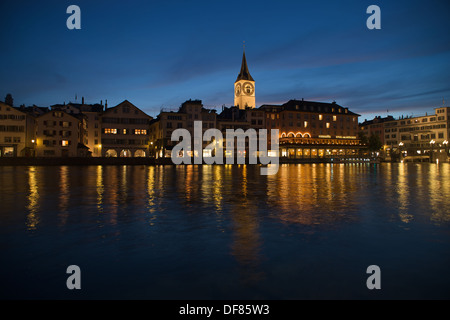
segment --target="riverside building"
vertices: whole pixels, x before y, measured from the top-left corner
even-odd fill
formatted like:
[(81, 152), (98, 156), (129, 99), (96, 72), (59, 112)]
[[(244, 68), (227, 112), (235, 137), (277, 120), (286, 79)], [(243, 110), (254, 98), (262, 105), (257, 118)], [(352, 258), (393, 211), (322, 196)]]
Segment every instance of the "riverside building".
[(36, 137), (35, 148), (37, 157), (85, 157), (89, 155), (89, 150), (84, 144), (84, 128), (86, 125), (86, 120), (82, 114), (70, 114), (61, 110), (52, 110), (41, 115), (36, 118)]
[[(181, 104), (178, 110), (163, 110), (158, 114), (157, 118), (152, 121), (150, 127), (150, 141), (151, 147), (156, 158), (170, 158), (172, 148), (179, 142), (171, 141), (172, 132), (179, 128), (187, 129), (191, 135), (192, 139), (191, 143), (196, 143), (194, 132), (194, 121), (202, 121), (202, 134), (208, 129), (217, 127), (217, 115), (215, 109), (208, 109), (204, 107), (201, 100), (188, 100)], [(210, 143), (205, 141), (201, 141), (203, 148)], [(193, 156), (192, 152), (189, 156)], [(204, 156), (209, 156), (205, 154)]]
[(106, 109), (101, 116), (101, 153), (103, 157), (149, 157), (150, 153), (149, 132), (152, 117), (148, 115), (127, 100), (126, 100), (114, 107)]
[(450, 139), (450, 107), (436, 107), (433, 114), (427, 114), (423, 116), (400, 118), (400, 119), (388, 121), (384, 123), (384, 148), (386, 159), (398, 158), (402, 161), (430, 161), (441, 160), (445, 161), (448, 159), (449, 151), (448, 143)]
[(341, 106), (334, 102), (330, 103), (307, 101), (303, 100), (291, 100), (281, 105), (262, 105), (259, 109), (265, 111), (266, 118), (265, 120), (267, 129), (278, 129), (280, 134), (279, 140), (281, 157), (291, 159), (334, 158), (353, 158), (360, 155), (365, 146), (363, 146), (358, 138), (359, 127), (358, 126), (358, 119), (359, 115), (351, 111), (347, 108)]
[(35, 136), (35, 118), (27, 113), (7, 104), (0, 102), (0, 157), (11, 157), (34, 156)]

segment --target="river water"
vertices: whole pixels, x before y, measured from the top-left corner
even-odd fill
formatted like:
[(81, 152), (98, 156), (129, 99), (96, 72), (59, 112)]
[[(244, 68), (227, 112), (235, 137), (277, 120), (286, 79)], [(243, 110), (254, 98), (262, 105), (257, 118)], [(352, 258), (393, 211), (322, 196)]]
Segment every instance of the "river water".
[[(276, 175), (262, 176), (259, 165), (122, 166), (33, 166), (0, 167), (0, 194), (1, 298), (7, 299), (450, 299), (450, 165), (446, 163), (397, 164), (299, 164), (281, 165)], [(81, 290), (69, 290), (66, 285), (69, 265), (77, 265), (80, 269)], [(381, 288), (369, 290), (367, 268), (372, 265), (380, 267), (377, 280)]]

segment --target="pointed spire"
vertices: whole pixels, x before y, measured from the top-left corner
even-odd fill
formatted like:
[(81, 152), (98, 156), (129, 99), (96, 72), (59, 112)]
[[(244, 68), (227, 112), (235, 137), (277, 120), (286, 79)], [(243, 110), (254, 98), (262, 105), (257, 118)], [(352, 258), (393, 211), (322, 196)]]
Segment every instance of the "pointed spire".
[(245, 53), (245, 42), (244, 44), (244, 48), (242, 62), (241, 69), (236, 81), (236, 82), (240, 80), (247, 80), (254, 81), (254, 80), (250, 74), (246, 60)]

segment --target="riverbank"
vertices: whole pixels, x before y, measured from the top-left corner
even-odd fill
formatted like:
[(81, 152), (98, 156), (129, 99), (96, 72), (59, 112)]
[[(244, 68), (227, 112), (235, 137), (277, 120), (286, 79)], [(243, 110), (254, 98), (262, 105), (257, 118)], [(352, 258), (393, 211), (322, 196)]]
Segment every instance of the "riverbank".
[[(117, 157), (51, 157), (4, 157), (0, 159), (0, 166), (59, 166), (63, 165), (74, 166), (80, 165), (84, 166), (89, 165), (173, 165), (171, 158), (159, 158), (161, 159), (138, 157), (133, 158)], [(278, 160), (280, 164), (320, 163), (380, 163), (376, 159), (360, 158), (287, 158), (283, 157)]]
[(144, 165), (167, 164), (171, 164), (170, 158), (167, 163), (162, 163), (162, 161), (157, 161), (153, 158), (135, 157), (136, 158), (92, 157), (42, 157), (17, 157), (13, 158), (5, 157), (0, 159), (0, 166), (56, 166), (67, 165), (72, 166), (83, 165)]

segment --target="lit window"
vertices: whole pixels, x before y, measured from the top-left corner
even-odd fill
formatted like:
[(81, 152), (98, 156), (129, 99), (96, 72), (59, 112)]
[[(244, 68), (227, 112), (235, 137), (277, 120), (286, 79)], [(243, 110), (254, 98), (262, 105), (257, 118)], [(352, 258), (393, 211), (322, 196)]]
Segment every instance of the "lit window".
[(143, 129), (135, 129), (134, 132), (134, 134), (139, 135), (145, 135), (147, 134), (147, 130)]
[(304, 121), (304, 127), (307, 128), (308, 124), (308, 122), (306, 121)]
[(104, 131), (105, 134), (117, 134), (117, 129), (105, 128)]
[(323, 117), (320, 113), (319, 115), (319, 120), (322, 120), (323, 118)]
[(333, 121), (336, 121), (337, 118), (334, 114), (333, 117)]
[(330, 123), (327, 122), (326, 124), (326, 128), (329, 128), (330, 127)]
[(69, 145), (69, 141), (67, 140), (62, 140), (62, 146), (64, 147)]

